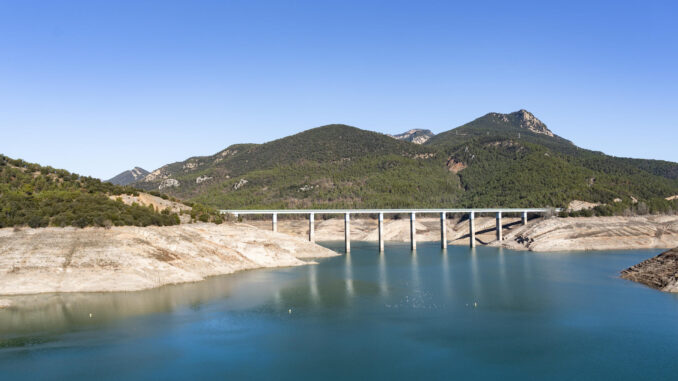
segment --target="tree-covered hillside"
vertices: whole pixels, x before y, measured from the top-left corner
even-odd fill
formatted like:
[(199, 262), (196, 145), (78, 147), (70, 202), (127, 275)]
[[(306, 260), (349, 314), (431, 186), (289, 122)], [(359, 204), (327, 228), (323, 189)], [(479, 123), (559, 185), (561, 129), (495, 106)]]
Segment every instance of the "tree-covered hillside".
[(522, 110), (511, 114), (491, 113), (453, 130), (435, 136), (425, 144), (443, 151), (448, 158), (464, 167), (459, 173), (464, 192), (461, 202), (465, 205), (484, 205), (520, 206), (545, 205), (565, 207), (573, 199), (607, 204), (627, 200), (652, 200), (653, 205), (663, 205), (668, 209), (673, 203), (661, 202), (667, 197), (678, 193), (678, 182), (675, 175), (678, 170), (678, 164), (653, 160), (617, 158), (602, 153), (579, 148), (569, 141), (554, 134), (540, 121), (527, 111)]
[(231, 146), (213, 156), (197, 157), (160, 168), (135, 185), (145, 189), (158, 189), (179, 197), (198, 201), (219, 208), (420, 207), (529, 207), (544, 206), (565, 207), (572, 200), (624, 204), (633, 200), (652, 201), (652, 205), (668, 208), (673, 206), (664, 198), (678, 194), (678, 164), (651, 160), (617, 158), (580, 148), (551, 132), (541, 121), (525, 110), (509, 114), (491, 113), (455, 129), (434, 136), (422, 145), (394, 139), (385, 135), (342, 125), (324, 126), (264, 144), (244, 144)]
[(594, 170), (584, 165), (580, 159), (562, 154), (537, 144), (513, 140), (498, 140), (489, 137), (475, 139), (452, 149), (448, 153), (453, 160), (467, 167), (458, 173), (464, 191), (461, 202), (465, 205), (493, 205), (521, 207), (551, 205), (565, 207), (571, 200), (581, 200), (603, 203), (610, 203), (617, 199), (634, 199), (647, 200), (655, 198), (664, 198), (675, 193), (678, 188), (676, 181), (657, 176), (636, 168), (625, 169), (623, 163), (619, 164), (605, 157)]
[(438, 150), (394, 139), (385, 135), (342, 125), (329, 125), (260, 145), (234, 145), (212, 156), (192, 158), (184, 162), (171, 164), (153, 172), (146, 181), (134, 184), (145, 189), (161, 189), (174, 195), (222, 208), (267, 207), (405, 207), (426, 204), (450, 204), (456, 200), (460, 192), (459, 179), (441, 165)]
[(129, 205), (110, 199), (110, 195), (133, 194), (138, 191), (132, 188), (118, 186), (92, 178), (70, 173), (64, 170), (45, 167), (0, 155), (0, 227), (23, 226), (37, 227), (56, 226), (97, 226), (130, 225), (142, 226), (153, 225), (171, 225), (180, 223), (177, 215), (136, 205)]

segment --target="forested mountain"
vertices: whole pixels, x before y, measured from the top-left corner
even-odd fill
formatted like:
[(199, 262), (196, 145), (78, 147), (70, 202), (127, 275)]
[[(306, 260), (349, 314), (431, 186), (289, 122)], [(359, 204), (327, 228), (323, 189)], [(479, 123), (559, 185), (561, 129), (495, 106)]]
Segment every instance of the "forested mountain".
[(455, 201), (461, 191), (458, 177), (450, 175), (445, 166), (441, 165), (438, 150), (391, 138), (385, 135), (344, 125), (328, 125), (264, 144), (234, 145), (212, 156), (196, 157), (160, 168), (135, 185), (145, 189), (160, 189), (174, 195), (221, 207), (347, 207), (352, 206), (403, 207), (419, 204), (449, 204)]
[(212, 156), (197, 157), (162, 167), (134, 185), (146, 189), (160, 189), (178, 197), (198, 201), (219, 208), (409, 207), (511, 207), (544, 206), (565, 207), (572, 199), (609, 204), (617, 211), (632, 207), (638, 199), (656, 210), (674, 207), (664, 198), (678, 194), (678, 164), (660, 161), (618, 158), (580, 148), (550, 131), (544, 123), (524, 109), (510, 114), (490, 113), (458, 128), (433, 136), (421, 145), (344, 125), (323, 126), (268, 143), (234, 145)]
[(135, 189), (128, 187), (121, 187), (92, 178), (70, 173), (64, 170), (45, 167), (0, 155), (0, 228), (27, 225), (31, 227), (60, 226), (97, 226), (130, 225), (142, 226), (153, 225), (171, 225), (179, 223), (178, 215), (165, 212), (158, 212), (150, 208), (134, 205), (127, 205), (120, 201), (111, 200), (110, 196), (137, 193)]
[(469, 205), (549, 205), (564, 206), (574, 199), (624, 206), (635, 199), (649, 201), (658, 208), (666, 204), (663, 199), (678, 192), (678, 182), (676, 178), (678, 163), (650, 160), (619, 158), (580, 148), (551, 132), (544, 123), (525, 110), (508, 114), (490, 113), (467, 124), (433, 137), (425, 144), (440, 149), (448, 156), (448, 161), (465, 170), (457, 172), (464, 190), (463, 203)]
[(146, 170), (142, 168), (138, 167), (134, 167), (133, 169), (125, 171), (106, 181), (115, 185), (128, 185), (133, 183), (142, 179), (150, 173)]

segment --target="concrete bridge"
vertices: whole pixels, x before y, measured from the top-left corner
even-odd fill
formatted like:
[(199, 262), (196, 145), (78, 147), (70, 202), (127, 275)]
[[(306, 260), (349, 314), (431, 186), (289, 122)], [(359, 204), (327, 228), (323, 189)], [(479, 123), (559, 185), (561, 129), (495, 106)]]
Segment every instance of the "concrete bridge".
[(480, 214), (496, 214), (496, 228), (497, 240), (503, 240), (502, 227), (502, 213), (521, 214), (523, 225), (527, 223), (528, 214), (545, 214), (560, 210), (559, 209), (541, 208), (493, 208), (477, 209), (331, 209), (265, 210), (220, 210), (220, 214), (230, 214), (236, 217), (243, 215), (272, 215), (272, 230), (277, 232), (277, 215), (309, 215), (309, 241), (314, 241), (314, 219), (316, 214), (327, 215), (344, 215), (345, 247), (346, 254), (350, 252), (350, 215), (378, 214), (378, 225), (379, 247), (380, 252), (384, 250), (384, 227), (383, 222), (384, 214), (410, 214), (410, 233), (411, 249), (416, 251), (416, 234), (415, 223), (417, 214), (440, 214), (441, 248), (447, 248), (446, 227), (446, 215), (451, 214), (464, 214), (469, 216), (470, 247), (476, 247), (475, 215)]

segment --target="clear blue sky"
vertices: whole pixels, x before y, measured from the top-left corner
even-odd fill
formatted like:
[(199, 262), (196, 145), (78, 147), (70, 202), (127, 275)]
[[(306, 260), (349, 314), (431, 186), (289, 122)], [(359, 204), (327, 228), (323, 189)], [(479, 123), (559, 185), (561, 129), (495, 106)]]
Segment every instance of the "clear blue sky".
[(196, 155), (210, 155), (234, 143), (268, 141), (327, 123), (344, 123), (384, 133), (395, 133), (416, 127), (442, 132), (492, 111), (509, 112), (524, 108), (530, 110), (556, 133), (582, 146), (615, 155), (678, 161), (678, 6), (676, 1), (547, 2), (431, 1), (92, 1), (0, 1), (0, 153), (105, 179), (136, 165), (151, 169)]

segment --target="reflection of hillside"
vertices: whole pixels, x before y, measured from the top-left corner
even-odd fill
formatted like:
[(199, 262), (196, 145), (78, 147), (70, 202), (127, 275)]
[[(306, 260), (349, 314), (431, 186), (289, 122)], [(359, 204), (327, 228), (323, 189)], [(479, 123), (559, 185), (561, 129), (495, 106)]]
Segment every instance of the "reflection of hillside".
[(235, 309), (249, 308), (266, 302), (274, 292), (273, 288), (282, 286), (285, 282), (278, 282), (272, 272), (256, 271), (210, 278), (206, 281), (167, 286), (138, 292), (41, 294), (28, 296), (17, 296), (8, 298), (14, 306), (6, 310), (0, 311), (0, 335), (34, 332), (61, 332), (109, 323), (129, 317), (169, 312), (183, 308), (196, 308), (211, 300), (229, 298), (229, 306)]

